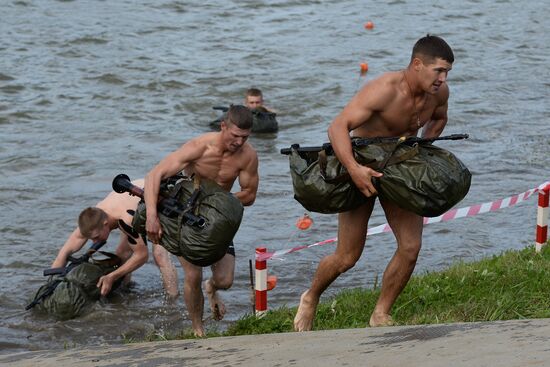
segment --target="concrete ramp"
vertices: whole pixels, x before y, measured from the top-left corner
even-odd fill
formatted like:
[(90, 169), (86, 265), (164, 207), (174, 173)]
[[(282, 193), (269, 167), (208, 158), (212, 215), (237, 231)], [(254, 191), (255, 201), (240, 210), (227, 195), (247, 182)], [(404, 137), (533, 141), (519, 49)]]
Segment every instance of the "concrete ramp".
[(550, 319), (537, 319), (474, 323), (444, 324), (424, 326), (403, 326), (260, 335), (146, 343), (64, 350), (27, 352), (0, 356), (0, 365), (7, 366), (58, 367), (63, 366), (230, 366), (368, 366), (372, 367), (441, 366), (496, 366), (501, 367), (522, 366), (550, 366)]

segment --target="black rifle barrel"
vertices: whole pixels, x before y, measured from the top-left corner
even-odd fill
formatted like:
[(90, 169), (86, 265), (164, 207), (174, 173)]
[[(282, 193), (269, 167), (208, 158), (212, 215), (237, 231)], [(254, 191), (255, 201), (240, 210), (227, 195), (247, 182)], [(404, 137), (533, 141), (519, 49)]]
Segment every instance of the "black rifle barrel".
[[(299, 144), (294, 144), (289, 148), (284, 148), (280, 150), (280, 153), (284, 155), (290, 155), (293, 148), (300, 152), (318, 152), (324, 150), (328, 153), (332, 152), (332, 143), (324, 143), (322, 146), (300, 147)], [(405, 137), (404, 142), (411, 143), (427, 143), (439, 140), (455, 140), (466, 139), (470, 136), (467, 134), (451, 134), (453, 135), (431, 138), (421, 138), (413, 136), (409, 137)], [(397, 137), (376, 137), (374, 138), (359, 138), (352, 140), (353, 147), (364, 146), (375, 143), (395, 142), (403, 138)]]

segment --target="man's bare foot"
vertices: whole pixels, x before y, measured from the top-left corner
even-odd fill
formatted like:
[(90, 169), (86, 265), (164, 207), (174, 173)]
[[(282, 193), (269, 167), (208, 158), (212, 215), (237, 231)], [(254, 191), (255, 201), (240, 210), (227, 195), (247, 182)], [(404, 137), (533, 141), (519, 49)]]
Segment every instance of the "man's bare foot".
[(193, 333), (195, 337), (202, 338), (206, 337), (206, 335), (203, 328), (202, 327), (198, 328), (193, 327)]
[(312, 300), (308, 294), (308, 290), (301, 295), (300, 302), (296, 315), (294, 319), (294, 330), (299, 332), (304, 331), (311, 331), (313, 324), (313, 320), (315, 316), (318, 300)]
[(178, 299), (178, 295), (171, 295), (167, 293), (165, 293), (165, 303), (169, 305), (174, 305), (177, 303)]
[(370, 318), (369, 325), (371, 327), (379, 327), (390, 326), (394, 326), (395, 324), (392, 318), (389, 314), (374, 312), (373, 312)]
[(216, 290), (211, 283), (211, 279), (204, 282), (205, 291), (208, 297), (209, 302), (213, 317), (213, 319), (218, 321), (223, 319), (226, 312), (225, 306), (221, 299)]

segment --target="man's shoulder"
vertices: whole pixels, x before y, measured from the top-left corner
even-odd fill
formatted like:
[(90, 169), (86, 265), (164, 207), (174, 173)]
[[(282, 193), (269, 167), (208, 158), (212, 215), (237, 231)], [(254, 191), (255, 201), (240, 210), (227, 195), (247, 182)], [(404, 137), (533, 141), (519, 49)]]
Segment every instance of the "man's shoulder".
[(387, 72), (372, 80), (365, 85), (361, 91), (361, 98), (365, 98), (378, 106), (387, 104), (387, 102), (393, 100), (398, 92), (401, 72)]
[(257, 152), (256, 150), (250, 143), (246, 142), (243, 146), (241, 150), (241, 158), (245, 163), (247, 165), (252, 162), (257, 162), (258, 158)]
[(191, 139), (184, 143), (178, 150), (176, 154), (186, 152), (186, 154), (190, 152), (194, 152), (193, 154), (201, 156), (204, 152), (214, 145), (215, 145), (217, 140), (216, 138), (220, 132), (210, 132), (198, 136)]
[(389, 90), (394, 90), (398, 86), (401, 81), (403, 77), (403, 72), (389, 71), (391, 72), (386, 72), (381, 75), (377, 78), (373, 79), (372, 83), (379, 87)]
[(206, 146), (214, 142), (219, 135), (219, 132), (208, 132), (195, 137), (191, 139), (185, 144), (183, 145), (187, 145), (189, 144), (199, 146)]

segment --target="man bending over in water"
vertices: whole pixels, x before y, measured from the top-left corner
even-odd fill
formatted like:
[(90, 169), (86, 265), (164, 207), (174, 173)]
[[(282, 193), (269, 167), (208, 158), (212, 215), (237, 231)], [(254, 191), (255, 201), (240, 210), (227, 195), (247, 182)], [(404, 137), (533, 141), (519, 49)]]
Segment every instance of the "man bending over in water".
[[(89, 239), (93, 242), (106, 241), (113, 230), (119, 228), (119, 219), (131, 227), (132, 217), (127, 211), (135, 211), (141, 198), (125, 193), (121, 194), (112, 192), (95, 206), (84, 209), (79, 216), (78, 226), (71, 234), (59, 252), (51, 268), (64, 267), (70, 255), (79, 251)], [(127, 235), (121, 231), (119, 244), (116, 249), (116, 254), (125, 262), (118, 269), (100, 278), (98, 284), (102, 296), (108, 295), (114, 282), (122, 276), (129, 280), (130, 273), (143, 265), (148, 260), (148, 251), (146, 245), (141, 238), (137, 239), (135, 244), (130, 244)], [(155, 262), (159, 268), (168, 299), (176, 299), (178, 295), (177, 276), (177, 271), (170, 258), (170, 253), (159, 245), (153, 245), (153, 254)], [(134, 184), (143, 188), (144, 180), (136, 180)]]

